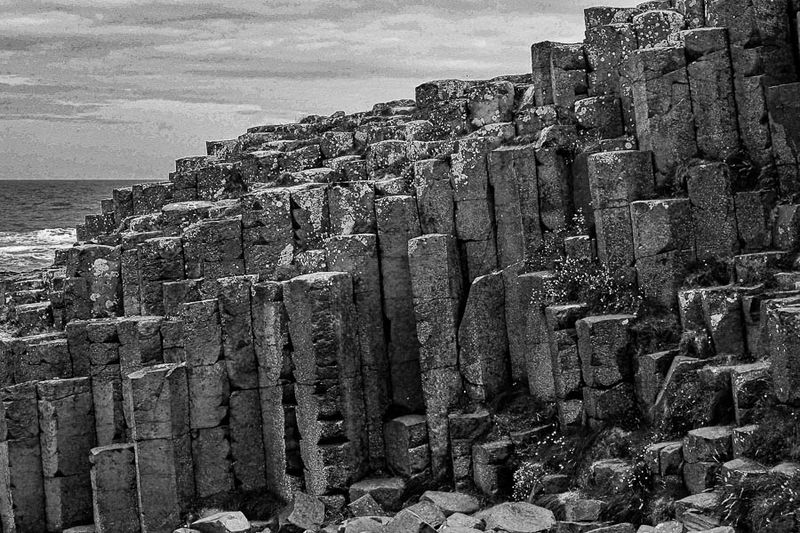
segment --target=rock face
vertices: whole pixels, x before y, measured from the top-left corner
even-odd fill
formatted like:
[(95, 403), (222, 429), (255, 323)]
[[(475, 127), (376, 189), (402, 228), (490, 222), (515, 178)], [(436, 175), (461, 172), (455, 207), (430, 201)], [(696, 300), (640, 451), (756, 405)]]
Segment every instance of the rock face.
[(224, 512), (217, 513), (192, 523), (191, 527), (201, 533), (246, 533), (250, 531), (250, 523), (242, 513), (238, 512)]
[(547, 509), (523, 502), (516, 502), (512, 503), (503, 503), (480, 512), (477, 516), (485, 521), (487, 530), (493, 529), (507, 531), (511, 533), (533, 533), (550, 530), (556, 523), (553, 513)]
[[(661, 484), (701, 495), (714, 488), (718, 475), (763, 476), (766, 469), (748, 458), (764, 404), (786, 413), (800, 406), (800, 203), (800, 85), (796, 60), (796, 6), (785, 0), (678, 0), (648, 2), (633, 8), (588, 8), (584, 43), (543, 42), (532, 45), (530, 73), (480, 80), (437, 80), (418, 86), (414, 99), (382, 103), (367, 112), (306, 117), (298, 123), (254, 126), (237, 138), (207, 142), (206, 154), (178, 159), (168, 181), (118, 188), (79, 228), (77, 245), (58, 253), (52, 269), (0, 280), (0, 521), (3, 533), (56, 532), (93, 522), (97, 531), (171, 532), (197, 504), (223, 496), (271, 493), (291, 503), (280, 517), (280, 531), (316, 531), (337, 512), (353, 514), (344, 531), (631, 531), (631, 525), (600, 522), (602, 501), (576, 495), (569, 475), (549, 471), (531, 491), (557, 513), (530, 503), (503, 503), (480, 512), (472, 491), (497, 498), (511, 495), (514, 467), (556, 427), (570, 434), (584, 426), (601, 431), (637, 419), (654, 428), (668, 425), (676, 434), (647, 448), (645, 465)], [(580, 480), (615, 492), (638, 470), (624, 458), (602, 456)], [(653, 526), (660, 531), (721, 525), (708, 508), (692, 508), (678, 522)], [(245, 531), (245, 517), (224, 512), (191, 525), (195, 531)], [(455, 486), (455, 493), (427, 489)]]

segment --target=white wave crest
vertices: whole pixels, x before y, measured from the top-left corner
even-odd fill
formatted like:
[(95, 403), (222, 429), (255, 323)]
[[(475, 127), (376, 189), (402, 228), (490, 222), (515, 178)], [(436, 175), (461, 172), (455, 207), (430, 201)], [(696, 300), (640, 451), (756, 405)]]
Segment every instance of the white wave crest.
[(52, 264), (54, 257), (55, 250), (71, 247), (76, 239), (76, 233), (74, 228), (50, 228), (26, 232), (0, 232), (0, 271), (22, 272), (38, 268), (43, 268)]
[(65, 247), (70, 246), (76, 241), (76, 232), (74, 228), (48, 228), (27, 232), (4, 232), (0, 231), (0, 248), (19, 247), (39, 247), (43, 246), (52, 247)]

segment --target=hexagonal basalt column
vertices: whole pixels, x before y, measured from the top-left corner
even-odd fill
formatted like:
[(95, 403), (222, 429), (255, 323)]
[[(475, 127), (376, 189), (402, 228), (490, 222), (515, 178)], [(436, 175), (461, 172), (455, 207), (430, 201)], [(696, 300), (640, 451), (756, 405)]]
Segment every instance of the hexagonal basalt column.
[(305, 472), (306, 488), (312, 494), (325, 495), (338, 490), (342, 490), (365, 473), (368, 456), (367, 434), (365, 430), (365, 410), (351, 275), (340, 272), (326, 272), (296, 277), (284, 284), (284, 300), (289, 318), (289, 332), (293, 348), (292, 358), (296, 380), (297, 416), (301, 438), (300, 443)]

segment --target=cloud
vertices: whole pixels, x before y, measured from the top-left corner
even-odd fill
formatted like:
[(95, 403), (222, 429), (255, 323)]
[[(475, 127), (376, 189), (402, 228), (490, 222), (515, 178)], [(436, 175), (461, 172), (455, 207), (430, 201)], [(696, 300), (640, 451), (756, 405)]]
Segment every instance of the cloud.
[[(249, 126), (272, 121), (292, 121), (306, 114), (369, 109), (374, 102), (413, 97), (413, 86), (433, 78), (486, 78), (508, 73), (524, 73), (530, 69), (529, 45), (538, 40), (576, 41), (583, 37), (582, 10), (597, 0), (249, 0), (50, 0), (0, 0), (0, 99), (4, 103), (0, 123), (0, 144), (41, 159), (42, 172), (73, 172), (74, 164), (61, 168), (58, 163), (75, 155), (57, 154), (59, 150), (78, 150), (90, 177), (116, 175), (135, 170), (133, 177), (155, 172), (164, 162), (195, 151), (204, 138), (236, 136)], [(131, 147), (139, 137), (147, 150)], [(56, 132), (70, 137), (69, 142), (57, 139)], [(122, 157), (135, 159), (129, 164), (115, 160)], [(638, 0), (618, 0), (631, 6)]]

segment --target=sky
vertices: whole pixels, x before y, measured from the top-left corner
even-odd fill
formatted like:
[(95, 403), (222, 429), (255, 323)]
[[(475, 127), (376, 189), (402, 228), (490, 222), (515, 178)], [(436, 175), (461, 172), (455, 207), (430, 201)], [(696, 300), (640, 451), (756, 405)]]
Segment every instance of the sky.
[[(205, 140), (234, 138), (253, 125), (295, 121), (306, 115), (370, 109), (377, 102), (414, 97), (414, 87), (427, 80), (449, 78), (475, 79), (530, 72), (530, 44), (544, 40), (574, 42), (583, 39), (583, 8), (603, 2), (596, 0), (345, 0), (220, 0), (210, 3), (198, 0), (0, 0), (0, 179), (167, 179), (176, 158), (205, 153)], [(614, 0), (614, 5), (635, 5), (632, 0)]]

